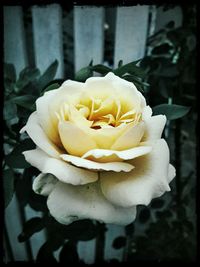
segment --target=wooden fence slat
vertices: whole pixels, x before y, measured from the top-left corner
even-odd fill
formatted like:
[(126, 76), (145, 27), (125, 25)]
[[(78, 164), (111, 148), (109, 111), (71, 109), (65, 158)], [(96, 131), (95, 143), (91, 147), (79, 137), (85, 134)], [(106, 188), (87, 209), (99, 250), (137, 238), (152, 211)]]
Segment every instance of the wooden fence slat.
[(75, 71), (78, 71), (79, 69), (88, 65), (93, 58), (93, 64), (99, 64), (103, 62), (103, 54), (104, 34), (104, 30), (103, 26), (104, 20), (104, 8), (100, 7), (88, 7), (74, 6), (74, 38), (75, 56), (74, 61), (75, 59)]
[(125, 230), (123, 226), (111, 224), (107, 224), (106, 227), (107, 227), (105, 243), (104, 254), (105, 261), (109, 261), (113, 259), (115, 259), (119, 261), (119, 262), (123, 261), (123, 248), (117, 249), (113, 248), (113, 242), (115, 239), (116, 238), (120, 236), (124, 236), (125, 238)]
[[(30, 240), (30, 243), (33, 255), (33, 259), (36, 260), (37, 255), (40, 248), (46, 241), (47, 240), (46, 235), (46, 230), (42, 230), (38, 232), (33, 234), (29, 240)], [(38, 211), (33, 210), (29, 205), (26, 205), (25, 209), (26, 221), (27, 221), (34, 217), (42, 217), (43, 215), (43, 213)]]
[(86, 241), (79, 241), (78, 244), (78, 249), (77, 249), (79, 256), (80, 259), (84, 261), (84, 263), (89, 264), (94, 264), (95, 262), (95, 249), (96, 239), (92, 239), (94, 240)]
[(27, 57), (25, 41), (25, 35), (23, 21), (23, 17), (22, 8), (18, 6), (5, 6), (3, 11), (4, 15), (4, 61), (7, 63), (11, 63), (15, 65), (17, 77), (19, 73), (26, 65), (27, 67)]
[(58, 69), (56, 74), (56, 78), (63, 78), (64, 72), (63, 52), (62, 23), (62, 12), (61, 7), (57, 4), (52, 4), (44, 7), (40, 7), (36, 6), (32, 7), (33, 32), (33, 37), (35, 57), (35, 61), (36, 65), (40, 70), (41, 72), (45, 71), (48, 66), (56, 59), (58, 60), (59, 64)]
[(16, 197), (14, 194), (12, 201), (11, 201), (6, 209), (5, 214), (5, 224), (7, 228), (8, 235), (10, 242), (13, 254), (15, 261), (24, 261), (28, 260), (26, 249), (24, 243), (19, 243), (17, 238), (18, 236), (22, 231), (22, 223), (20, 217), (19, 209)]
[(149, 6), (143, 5), (145, 6), (118, 7), (117, 9), (116, 28), (115, 41), (114, 60), (114, 64), (116, 68), (119, 60), (123, 60), (124, 64), (138, 59), (144, 56), (146, 41), (148, 22)]

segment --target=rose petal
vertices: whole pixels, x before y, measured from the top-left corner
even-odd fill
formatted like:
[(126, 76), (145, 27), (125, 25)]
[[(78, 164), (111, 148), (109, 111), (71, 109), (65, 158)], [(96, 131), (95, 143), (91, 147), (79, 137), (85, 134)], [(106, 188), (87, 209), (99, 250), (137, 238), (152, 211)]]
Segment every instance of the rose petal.
[(141, 122), (136, 125), (130, 128), (119, 137), (112, 146), (111, 149), (114, 150), (124, 150), (132, 148), (138, 145), (143, 135), (145, 130), (145, 126), (144, 122)]
[(126, 106), (128, 110), (127, 111), (132, 109), (135, 108), (136, 112), (145, 106), (146, 106), (146, 101), (142, 94), (138, 91), (134, 84), (123, 79), (115, 75), (111, 72), (109, 72), (106, 76), (102, 77), (92, 77), (87, 79), (85, 83), (86, 87), (86, 88), (85, 92), (89, 95), (90, 95), (92, 91), (92, 96), (95, 98), (100, 98), (104, 100), (110, 97), (110, 96), (115, 97), (116, 95), (119, 100), (120, 98), (121, 103), (125, 105)]
[(151, 118), (152, 114), (152, 110), (150, 106), (145, 106), (142, 112), (142, 117), (144, 121), (145, 119), (145, 121)]
[(176, 175), (176, 170), (173, 165), (169, 164), (168, 175), (168, 183), (170, 183)]
[(76, 103), (77, 102), (84, 87), (84, 83), (76, 82), (71, 80), (67, 80), (57, 89), (46, 92), (43, 96), (37, 99), (36, 104), (36, 108), (39, 120), (40, 123), (43, 129), (48, 136), (54, 143), (59, 144), (60, 141), (57, 129), (58, 119), (55, 113), (59, 110), (63, 103), (64, 103), (70, 100), (71, 104), (75, 102)]
[(44, 174), (42, 173), (38, 175), (34, 180), (32, 188), (33, 188), (34, 192), (41, 195), (48, 196), (54, 188), (56, 184), (58, 181), (54, 175), (50, 174)]
[(129, 128), (129, 125), (124, 125), (120, 127), (114, 127), (110, 126), (109, 128), (104, 128), (95, 130), (90, 128), (87, 133), (95, 142), (99, 148), (106, 149), (110, 149), (111, 147), (115, 142), (123, 133), (127, 129)]
[(87, 219), (91, 219), (98, 220), (105, 223), (109, 223), (122, 225), (126, 225), (130, 223), (135, 219), (136, 215), (136, 207), (126, 208), (122, 208), (114, 205), (107, 200), (103, 195), (100, 188), (98, 183), (94, 183), (83, 186), (73, 186), (68, 184), (64, 184), (59, 182), (50, 194), (47, 201), (47, 205), (49, 209), (51, 215), (59, 222), (63, 224), (69, 224), (76, 220)]
[(110, 150), (101, 149), (97, 149), (91, 150), (86, 153), (81, 157), (84, 158), (88, 158), (93, 160), (97, 160), (99, 162), (106, 162), (115, 160), (118, 161), (121, 159), (122, 160), (129, 160), (146, 154), (150, 152), (152, 149), (149, 142), (148, 142), (149, 146), (140, 146), (130, 149), (122, 151)]
[(95, 170), (100, 170), (111, 171), (120, 172), (122, 171), (127, 172), (131, 171), (134, 167), (134, 166), (128, 163), (122, 162), (118, 162), (102, 163), (96, 162), (78, 157), (66, 154), (63, 154), (59, 156), (64, 160), (71, 163), (76, 166), (81, 167), (88, 169)]
[(145, 120), (145, 123), (146, 129), (143, 136), (142, 141), (144, 141), (160, 139), (165, 125), (166, 123), (166, 116), (164, 115), (155, 115), (157, 116), (153, 116)]
[(85, 184), (96, 181), (98, 177), (97, 173), (79, 168), (77, 168), (61, 160), (49, 157), (46, 153), (39, 149), (34, 149), (36, 150), (31, 150), (23, 152), (24, 155), (26, 160), (33, 166), (37, 168), (43, 173), (50, 173), (54, 175), (61, 181), (65, 183), (69, 183), (75, 185), (80, 185)]
[[(164, 192), (170, 190), (168, 183), (169, 155), (169, 151), (167, 143), (162, 139), (155, 141), (153, 147), (152, 152), (142, 157), (136, 158), (130, 162), (135, 165), (135, 169), (128, 173), (112, 173), (102, 172), (100, 175), (101, 179), (100, 180), (102, 190), (106, 198), (113, 203), (120, 206), (125, 207), (129, 207), (141, 204), (148, 205), (153, 198), (161, 196)], [(170, 180), (175, 175), (170, 171)]]
[(97, 148), (97, 146), (95, 142), (82, 130), (71, 122), (66, 122), (62, 121), (64, 122), (59, 122), (59, 127), (58, 125), (60, 137), (62, 141), (63, 146), (64, 146), (68, 153), (77, 156), (81, 156), (89, 150)]
[(38, 122), (37, 112), (33, 112), (30, 116), (28, 120), (26, 125), (21, 129), (20, 133), (23, 133), (25, 130), (29, 136), (39, 148), (40, 148), (44, 151), (50, 156), (57, 158), (59, 158), (60, 153), (62, 153), (62, 151), (56, 146), (51, 142), (43, 130)]

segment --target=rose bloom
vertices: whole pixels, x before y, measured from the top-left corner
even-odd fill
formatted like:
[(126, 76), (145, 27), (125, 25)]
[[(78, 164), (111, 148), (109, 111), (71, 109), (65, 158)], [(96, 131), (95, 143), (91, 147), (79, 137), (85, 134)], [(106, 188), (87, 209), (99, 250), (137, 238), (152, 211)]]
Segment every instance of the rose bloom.
[(146, 100), (132, 83), (118, 77), (109, 72), (105, 77), (91, 77), (84, 83), (68, 80), (63, 83), (60, 88), (47, 92), (36, 101), (36, 111), (31, 114), (27, 123), (20, 132), (26, 132), (36, 145), (36, 149), (23, 152), (26, 159), (31, 165), (39, 169), (42, 173), (33, 181), (33, 190), (37, 193), (48, 197), (47, 205), (51, 215), (59, 222), (63, 224), (68, 224), (74, 221), (84, 219), (94, 219), (102, 222), (125, 225), (130, 223), (136, 218), (136, 205), (148, 205), (153, 198), (159, 197), (166, 191), (170, 191), (169, 183), (175, 177), (175, 169), (169, 162), (169, 149), (165, 140), (160, 138), (167, 118), (163, 115), (152, 116), (152, 109), (146, 105)]

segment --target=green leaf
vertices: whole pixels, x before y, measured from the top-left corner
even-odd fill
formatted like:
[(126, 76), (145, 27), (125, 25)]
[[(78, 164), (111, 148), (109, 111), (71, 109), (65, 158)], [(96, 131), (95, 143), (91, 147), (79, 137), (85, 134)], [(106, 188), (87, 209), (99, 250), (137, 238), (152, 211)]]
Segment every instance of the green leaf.
[(126, 75), (122, 77), (124, 79), (133, 83), (137, 88), (137, 89), (143, 93), (148, 90), (150, 85), (147, 83), (142, 81), (140, 78), (133, 75)]
[(12, 99), (12, 103), (13, 102), (19, 106), (23, 107), (31, 111), (34, 111), (34, 105), (37, 98), (35, 96), (29, 95), (25, 95), (23, 96), (19, 96)]
[(35, 211), (40, 211), (47, 212), (48, 209), (46, 203), (46, 197), (41, 195), (36, 194), (33, 190), (30, 190), (28, 201), (28, 203), (32, 209), (37, 210)]
[(43, 93), (47, 92), (48, 91), (56, 89), (60, 87), (60, 84), (58, 83), (55, 83), (51, 84), (44, 89)]
[(4, 63), (4, 79), (7, 79), (14, 83), (16, 82), (16, 73), (14, 65), (9, 63)]
[(19, 242), (23, 242), (30, 238), (33, 234), (42, 230), (45, 226), (45, 220), (42, 218), (38, 217), (34, 217), (24, 223), (22, 233), (18, 236), (18, 240)]
[(58, 66), (58, 62), (56, 59), (47, 69), (40, 78), (39, 78), (37, 83), (39, 91), (43, 90), (48, 84), (50, 82), (53, 80), (56, 74)]
[(141, 59), (133, 62), (131, 62), (120, 67), (114, 70), (114, 74), (120, 77), (125, 74), (128, 73), (134, 74), (138, 76), (143, 77), (145, 74), (144, 70), (141, 68), (135, 65), (140, 61), (141, 61)]
[(49, 249), (48, 243), (46, 241), (41, 247), (38, 252), (36, 260), (36, 263), (49, 263), (51, 265), (53, 263), (57, 263), (57, 261), (54, 256), (53, 253), (53, 251)]
[(143, 224), (143, 223), (147, 223), (147, 222), (150, 218), (150, 214), (151, 216), (150, 211), (148, 208), (144, 207), (141, 211), (140, 209), (139, 217), (138, 215), (139, 222)]
[(27, 67), (23, 69), (20, 73), (19, 78), (16, 83), (17, 88), (18, 88), (17, 92), (19, 92), (26, 86), (30, 83), (36, 80), (40, 74), (40, 72), (37, 68), (33, 68)]
[(4, 106), (3, 111), (4, 118), (6, 121), (9, 120), (14, 119), (16, 116), (17, 112), (17, 108), (16, 106), (12, 101), (8, 100), (4, 102)]
[(14, 192), (14, 175), (12, 170), (10, 169), (8, 169), (3, 171), (3, 181), (4, 197), (4, 202), (5, 208), (6, 208), (12, 199)]
[(70, 263), (74, 265), (75, 263), (79, 263), (79, 258), (77, 250), (77, 246), (75, 242), (67, 241), (69, 242), (65, 243), (60, 252), (59, 257), (59, 262), (65, 264), (65, 266), (68, 262), (70, 265)]
[(91, 60), (89, 64), (89, 66), (93, 66), (93, 60)]
[(80, 82), (84, 82), (90, 77), (94, 74), (93, 73), (92, 69), (93, 67), (88, 66), (86, 67), (85, 67), (79, 70), (75, 75), (75, 80)]
[(58, 235), (59, 235), (63, 238), (76, 241), (74, 240), (86, 241), (90, 240), (94, 238), (98, 235), (98, 229), (96, 225), (90, 220), (86, 220), (86, 219), (78, 221), (74, 221), (74, 222), (68, 225), (62, 225), (55, 220), (54, 218), (50, 217), (49, 216), (47, 224), (48, 230), (51, 234), (51, 236)]
[(126, 244), (127, 240), (126, 237), (122, 236), (117, 237), (115, 240), (114, 239), (112, 246), (114, 246), (112, 247), (116, 249), (120, 249), (123, 248)]
[(103, 75), (107, 74), (108, 72), (112, 72), (112, 69), (106, 66), (99, 64), (94, 66), (93, 65), (92, 70), (99, 73)]
[(163, 199), (153, 199), (151, 202), (150, 206), (154, 209), (159, 209), (163, 207), (164, 205), (165, 204)]
[(118, 64), (118, 68), (120, 68), (123, 64), (123, 60), (119, 60)]
[(5, 91), (4, 91), (5, 93), (4, 98), (6, 99), (8, 98), (9, 100), (9, 97), (8, 96), (15, 91), (15, 83), (6, 78), (4, 80), (4, 87)]
[(29, 139), (25, 139), (18, 145), (14, 148), (12, 152), (5, 157), (6, 164), (10, 167), (13, 168), (25, 168), (30, 167), (30, 164), (27, 162), (26, 162), (24, 157), (22, 153), (24, 151), (29, 150), (35, 148), (35, 144)]
[(29, 201), (32, 191), (32, 180), (33, 176), (38, 174), (37, 169), (33, 167), (29, 167), (31, 168), (26, 168), (23, 172), (23, 173), (20, 177), (20, 178), (16, 180), (16, 194), (17, 198), (20, 203), (21, 206), (26, 206)]
[(189, 112), (190, 108), (190, 107), (180, 105), (170, 104), (161, 104), (154, 107), (153, 108), (153, 113), (154, 115), (161, 114), (166, 115), (167, 119), (170, 120), (176, 119), (180, 118), (184, 116)]

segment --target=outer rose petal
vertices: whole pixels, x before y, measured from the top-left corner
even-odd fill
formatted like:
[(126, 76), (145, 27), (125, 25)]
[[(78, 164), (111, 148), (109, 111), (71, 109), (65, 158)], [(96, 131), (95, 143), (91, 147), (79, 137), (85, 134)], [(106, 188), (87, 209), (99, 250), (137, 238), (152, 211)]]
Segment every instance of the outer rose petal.
[(128, 163), (122, 162), (114, 162), (102, 163), (96, 162), (78, 157), (66, 154), (61, 155), (59, 156), (64, 160), (68, 162), (70, 162), (76, 166), (81, 167), (88, 169), (94, 170), (98, 170), (113, 171), (118, 172), (122, 171), (127, 172), (131, 171), (134, 167), (134, 166)]
[(174, 173), (171, 167), (169, 172), (169, 152), (168, 146), (164, 139), (159, 139), (161, 140), (157, 140), (153, 146), (152, 152), (142, 157), (137, 158), (131, 161), (134, 165), (135, 169), (128, 173), (109, 173), (105, 172), (101, 173), (101, 177), (100, 181), (102, 190), (106, 198), (113, 203), (120, 206), (125, 207), (129, 207), (141, 204), (148, 205), (153, 198), (161, 196), (165, 191), (170, 191), (169, 184), (169, 174), (170, 172), (170, 181), (174, 177)]
[(58, 90), (57, 89), (46, 92), (43, 96), (42, 96), (37, 99), (36, 104), (36, 110), (38, 115), (39, 121), (43, 130), (51, 141), (55, 143), (60, 143), (58, 133), (52, 121), (49, 111), (49, 104), (52, 103), (52, 99), (55, 99), (55, 95), (56, 95)]
[(35, 192), (35, 193), (40, 194), (46, 196), (48, 196), (54, 188), (57, 182), (59, 181), (54, 175), (50, 174), (45, 174), (41, 173), (35, 178), (33, 183), (33, 187), (32, 187)]
[(59, 125), (59, 132), (62, 142), (63, 146), (64, 146), (68, 153), (76, 156), (80, 156), (80, 157), (89, 150), (97, 148), (97, 146), (95, 142), (91, 139), (89, 135), (88, 135), (76, 125), (70, 122), (60, 122)]
[(146, 120), (151, 118), (152, 114), (152, 110), (150, 106), (145, 106), (142, 112), (142, 119), (146, 121)]
[(50, 173), (54, 175), (61, 181), (65, 183), (69, 183), (75, 185), (80, 185), (89, 183), (94, 182), (98, 179), (98, 177), (97, 173), (79, 168), (73, 166), (61, 160), (49, 157), (46, 153), (39, 149), (34, 149), (36, 150), (31, 150), (23, 152), (24, 155), (26, 160), (33, 166), (37, 168), (43, 173)]
[(44, 151), (50, 156), (57, 158), (59, 158), (60, 153), (62, 153), (62, 151), (57, 148), (49, 139), (41, 127), (38, 121), (37, 112), (33, 112), (30, 116), (28, 120), (26, 125), (21, 129), (20, 133), (26, 131), (35, 144)]
[(166, 123), (166, 116), (164, 115), (157, 115), (146, 119), (145, 121), (146, 129), (143, 137), (142, 140), (143, 141), (155, 140), (160, 139), (165, 125)]
[(176, 171), (173, 165), (169, 164), (168, 175), (168, 182), (170, 183), (172, 181), (176, 174)]
[(43, 96), (37, 99), (36, 104), (36, 108), (39, 120), (40, 123), (43, 129), (50, 139), (57, 144), (59, 143), (59, 137), (56, 125), (57, 125), (58, 121), (56, 115), (55, 116), (55, 111), (59, 110), (59, 109), (61, 105), (64, 101), (68, 101), (70, 100), (72, 104), (79, 96), (83, 89), (84, 85), (84, 83), (82, 83), (70, 80), (67, 80), (62, 84), (60, 88), (50, 91), (46, 92)]
[(98, 183), (94, 183), (82, 186), (74, 186), (66, 184), (59, 182), (50, 194), (47, 201), (47, 205), (49, 209), (52, 216), (59, 222), (63, 224), (69, 224), (76, 220), (87, 219), (93, 219), (98, 220), (105, 223), (109, 223), (125, 225), (131, 223), (135, 219), (136, 215), (136, 207), (126, 208), (122, 208), (114, 205), (106, 199), (102, 193)]
[(148, 153), (152, 150), (151, 146), (139, 146), (134, 148), (122, 151), (110, 150), (101, 149), (97, 149), (91, 150), (86, 153), (82, 156), (82, 158), (86, 158), (94, 160), (100, 162), (106, 162), (124, 160), (128, 160), (144, 155)]

